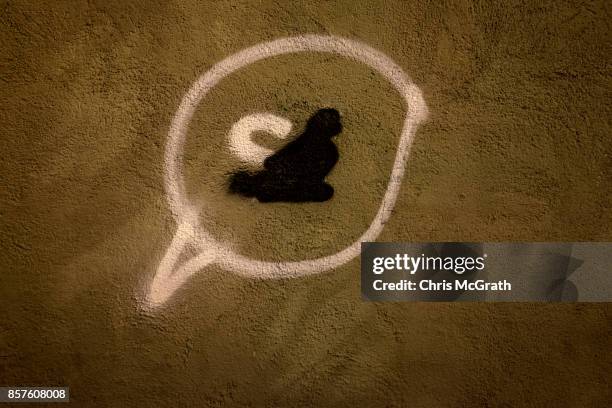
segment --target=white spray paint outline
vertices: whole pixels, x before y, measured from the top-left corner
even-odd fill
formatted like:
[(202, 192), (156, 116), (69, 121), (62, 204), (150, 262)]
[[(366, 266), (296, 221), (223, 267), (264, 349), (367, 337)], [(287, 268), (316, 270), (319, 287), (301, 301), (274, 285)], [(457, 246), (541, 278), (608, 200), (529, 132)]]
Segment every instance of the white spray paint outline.
[[(417, 127), (427, 117), (427, 107), (420, 90), (394, 61), (381, 52), (363, 43), (341, 37), (324, 35), (304, 35), (293, 37), (283, 38), (255, 45), (228, 56), (198, 78), (183, 98), (170, 126), (165, 154), (165, 188), (169, 205), (177, 223), (177, 231), (147, 290), (146, 305), (151, 308), (162, 306), (188, 279), (207, 265), (214, 263), (227, 270), (246, 277), (265, 279), (304, 276), (318, 273), (338, 267), (356, 257), (360, 252), (360, 242), (375, 241), (389, 218), (394, 207), (404, 173), (407, 160)], [(317, 52), (337, 54), (364, 63), (386, 78), (400, 94), (406, 103), (406, 114), (388, 186), (378, 211), (371, 224), (358, 240), (337, 253), (314, 259), (288, 262), (270, 262), (247, 258), (215, 240), (199, 223), (197, 209), (187, 200), (182, 168), (182, 158), (188, 126), (197, 107), (206, 94), (228, 75), (248, 65), (267, 58), (284, 54), (300, 52)], [(184, 249), (189, 247), (197, 251), (197, 255), (180, 265), (176, 265)]]

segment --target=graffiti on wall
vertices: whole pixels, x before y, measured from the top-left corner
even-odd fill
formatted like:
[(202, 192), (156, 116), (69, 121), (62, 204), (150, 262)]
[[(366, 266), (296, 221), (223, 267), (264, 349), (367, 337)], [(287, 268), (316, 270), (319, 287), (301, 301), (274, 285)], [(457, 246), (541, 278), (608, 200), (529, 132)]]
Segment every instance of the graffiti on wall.
[[(361, 242), (376, 240), (393, 210), (405, 171), (405, 167), (417, 127), (427, 117), (427, 107), (420, 90), (396, 63), (383, 53), (361, 42), (331, 35), (302, 35), (265, 42), (242, 50), (225, 58), (199, 77), (184, 96), (172, 120), (168, 134), (165, 155), (165, 189), (169, 206), (177, 224), (177, 230), (151, 281), (146, 285), (146, 307), (155, 308), (162, 306), (195, 274), (212, 264), (242, 276), (262, 279), (285, 278), (312, 275), (336, 268), (359, 255)], [(378, 210), (366, 231), (353, 243), (336, 253), (314, 259), (284, 262), (272, 262), (249, 258), (222, 244), (200, 224), (198, 209), (188, 200), (182, 169), (182, 162), (187, 130), (196, 109), (210, 91), (222, 80), (234, 72), (258, 61), (279, 55), (306, 52), (333, 53), (365, 64), (386, 78), (405, 102), (406, 112), (388, 184)], [(287, 168), (287, 150), (293, 141), (276, 153), (253, 142), (250, 137), (254, 131), (266, 131), (277, 137), (284, 139), (292, 129), (292, 122), (271, 113), (258, 113), (243, 117), (233, 125), (228, 134), (229, 149), (243, 162), (259, 169), (251, 172), (235, 172), (230, 181), (230, 189), (239, 194), (256, 196), (261, 201), (325, 201), (333, 196), (333, 188), (323, 180), (339, 158), (332, 141), (323, 143), (326, 157), (314, 178)], [(314, 113), (302, 135), (309, 139), (313, 132), (309, 125), (319, 126), (318, 132), (329, 139), (341, 132), (341, 117), (335, 109), (323, 109)], [(287, 177), (296, 177), (305, 189), (301, 192), (286, 188)], [(280, 185), (266, 185), (270, 175), (279, 170), (285, 178), (279, 181)], [(197, 254), (184, 262), (181, 256), (189, 251)]]

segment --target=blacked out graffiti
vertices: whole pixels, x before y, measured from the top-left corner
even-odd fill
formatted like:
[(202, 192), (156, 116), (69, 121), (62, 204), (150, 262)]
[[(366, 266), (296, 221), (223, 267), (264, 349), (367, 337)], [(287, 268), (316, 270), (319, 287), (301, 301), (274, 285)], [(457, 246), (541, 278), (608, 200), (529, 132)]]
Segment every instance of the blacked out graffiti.
[(304, 132), (277, 152), (264, 160), (264, 169), (256, 172), (242, 170), (230, 175), (229, 192), (248, 197), (255, 197), (261, 202), (322, 202), (331, 199), (334, 193), (333, 187), (325, 182), (325, 178), (338, 162), (339, 156), (338, 150), (332, 139), (342, 131), (342, 126), (339, 112), (334, 109), (329, 108), (318, 110), (308, 121)]

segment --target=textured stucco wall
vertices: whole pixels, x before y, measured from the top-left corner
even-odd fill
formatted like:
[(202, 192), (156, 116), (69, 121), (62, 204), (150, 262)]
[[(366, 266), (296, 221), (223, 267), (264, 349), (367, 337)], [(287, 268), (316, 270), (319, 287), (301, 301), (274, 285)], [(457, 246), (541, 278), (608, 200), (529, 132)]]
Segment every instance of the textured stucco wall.
[[(604, 2), (437, 2), (358, 1), (332, 2), (140, 1), (58, 2), (46, 7), (39, 1), (2, 1), (0, 64), (0, 385), (70, 385), (73, 407), (246, 406), (402, 406), (419, 407), (494, 406), (604, 406), (609, 400), (611, 309), (609, 304), (373, 304), (360, 301), (358, 258), (333, 272), (293, 280), (257, 281), (241, 278), (214, 267), (194, 277), (165, 309), (153, 314), (138, 310), (143, 286), (150, 278), (176, 230), (163, 192), (163, 153), (169, 123), (184, 93), (196, 77), (226, 55), (259, 42), (298, 33), (329, 33), (364, 41), (395, 59), (423, 91), (430, 110), (429, 121), (419, 129), (397, 205), (379, 240), (393, 241), (612, 241), (612, 142), (610, 134), (610, 7)], [(277, 58), (245, 69), (223, 83), (197, 111), (186, 147), (186, 178), (191, 197), (207, 198), (207, 227), (246, 254), (266, 259), (297, 259), (329, 253), (351, 242), (367, 227), (385, 187), (401, 123), (402, 106), (387, 83), (363, 66), (331, 56)], [(302, 127), (308, 115), (323, 105), (341, 110), (345, 127), (337, 142), (342, 158), (329, 179), (338, 194), (326, 204), (259, 204), (223, 194), (224, 176), (235, 164), (224, 144), (229, 125), (253, 109), (278, 112)]]

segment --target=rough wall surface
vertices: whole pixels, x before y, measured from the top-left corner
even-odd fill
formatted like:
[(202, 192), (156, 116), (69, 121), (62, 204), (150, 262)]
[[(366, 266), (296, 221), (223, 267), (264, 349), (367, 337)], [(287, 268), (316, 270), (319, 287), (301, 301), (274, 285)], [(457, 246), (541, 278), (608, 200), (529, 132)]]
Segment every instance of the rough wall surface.
[[(153, 313), (138, 308), (143, 289), (167, 248), (176, 227), (165, 200), (163, 185), (163, 156), (168, 127), (181, 98), (195, 78), (225, 56), (259, 42), (302, 33), (334, 34), (363, 41), (392, 57), (423, 91), (431, 114), (418, 132), (398, 203), (379, 240), (388, 241), (612, 241), (612, 183), (610, 6), (605, 1), (581, 2), (296, 1), (58, 2), (46, 7), (40, 1), (1, 2), (0, 109), (0, 385), (68, 385), (74, 407), (251, 406), (399, 406), (422, 407), (493, 406), (606, 406), (609, 402), (611, 311), (609, 304), (368, 304), (360, 300), (358, 258), (331, 272), (305, 278), (268, 281), (248, 280), (214, 267), (194, 277), (165, 308)], [(264, 259), (299, 259), (333, 252), (353, 241), (367, 226), (385, 188), (401, 123), (402, 106), (387, 83), (360, 64), (324, 55), (278, 57), (246, 68), (222, 83), (196, 113), (186, 146), (185, 169), (188, 190), (195, 202), (206, 199), (206, 227), (244, 253)], [(301, 128), (309, 115), (325, 105), (339, 109), (346, 127), (336, 141), (342, 158), (329, 178), (338, 194), (324, 204), (261, 204), (224, 194), (225, 174), (237, 165), (224, 143), (230, 125), (255, 109), (281, 113)]]

